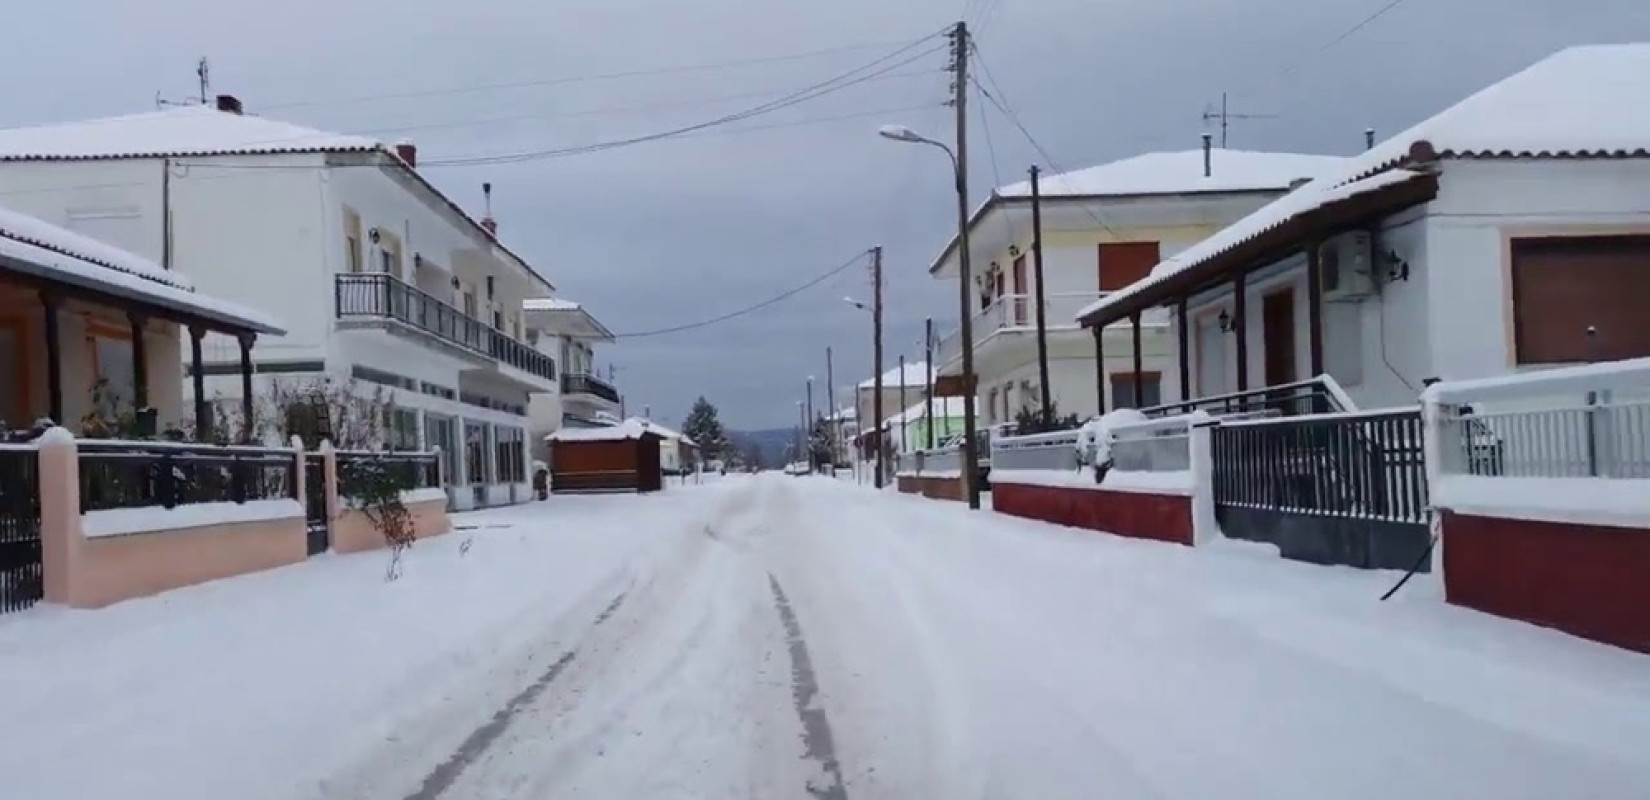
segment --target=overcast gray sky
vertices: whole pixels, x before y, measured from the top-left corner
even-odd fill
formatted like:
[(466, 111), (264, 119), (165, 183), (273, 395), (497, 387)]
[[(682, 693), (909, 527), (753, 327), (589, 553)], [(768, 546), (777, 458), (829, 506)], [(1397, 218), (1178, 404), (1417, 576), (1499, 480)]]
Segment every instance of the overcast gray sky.
[[(239, 95), (249, 111), (334, 130), (416, 140), (422, 159), (575, 146), (678, 127), (739, 110), (858, 66), (969, 14), (982, 58), (1024, 123), (1061, 167), (1069, 170), (1150, 150), (1197, 147), (1203, 106), (1228, 90), (1234, 111), (1277, 115), (1233, 124), (1232, 147), (1334, 153), (1356, 152), (1366, 126), (1389, 134), (1564, 45), (1650, 39), (1650, 9), (1640, 0), (1410, 0), (1340, 42), (1330, 43), (1391, 0), (920, 0), (814, 3), (737, 0), (484, 1), (291, 0), (243, 6), (221, 0), (56, 0), (7, 8), (0, 127), (150, 110), (157, 90), (176, 99), (194, 92), (194, 59), (210, 57), (214, 91)], [(877, 139), (877, 124), (898, 121), (949, 139), (939, 52), (886, 77), (760, 118), (691, 136), (588, 155), (477, 167), (428, 168), (427, 174), (461, 203), (478, 209), (482, 181), (491, 181), (502, 235), (563, 290), (621, 334), (693, 322), (752, 304), (806, 281), (876, 243), (887, 247), (889, 357), (919, 354), (923, 316), (955, 325), (954, 291), (928, 278), (924, 268), (955, 225), (949, 174), (939, 152)], [(869, 376), (869, 321), (839, 298), (867, 293), (867, 274), (856, 269), (761, 312), (682, 334), (630, 340), (601, 348), (598, 359), (615, 363), (630, 406), (679, 423), (695, 395), (706, 394), (733, 428), (790, 425), (807, 376), (815, 374), (823, 407), (825, 346), (834, 345), (840, 387)], [(971, 116), (972, 177), (977, 201), (994, 183), (1019, 181), (1036, 152), (1004, 117), (975, 109)], [(826, 50), (829, 54), (720, 69), (673, 70), (685, 66)], [(551, 81), (638, 70), (672, 70), (624, 79)]]

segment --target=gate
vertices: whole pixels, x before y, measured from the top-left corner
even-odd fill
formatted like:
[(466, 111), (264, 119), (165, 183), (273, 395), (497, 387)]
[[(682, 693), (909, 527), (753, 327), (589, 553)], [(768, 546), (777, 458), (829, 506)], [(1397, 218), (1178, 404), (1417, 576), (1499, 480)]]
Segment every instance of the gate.
[(1421, 558), (1421, 571), (1430, 571), (1430, 522), (1422, 446), (1422, 426), (1418, 408), (1398, 411), (1228, 422), (1212, 430), (1214, 500), (1217, 519), (1227, 537), (1277, 544), (1283, 557), (1316, 563), (1382, 569), (1409, 569)]
[(30, 607), (43, 597), (43, 578), (38, 477), (38, 452), (31, 447), (14, 447), (0, 444), (0, 613), (22, 610)]
[(329, 546), (330, 529), (327, 514), (327, 488), (325, 482), (324, 457), (318, 454), (304, 454), (305, 482), (305, 502), (308, 555), (314, 555), (325, 552)]

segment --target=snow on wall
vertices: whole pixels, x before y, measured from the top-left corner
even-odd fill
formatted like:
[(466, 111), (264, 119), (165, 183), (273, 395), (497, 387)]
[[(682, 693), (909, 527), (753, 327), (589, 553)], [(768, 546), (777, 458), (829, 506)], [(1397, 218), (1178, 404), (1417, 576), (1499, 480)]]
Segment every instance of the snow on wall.
[(109, 509), (87, 512), (82, 517), (82, 533), (88, 538), (170, 531), (207, 526), (297, 518), (304, 516), (304, 509), (298, 500), (287, 498), (248, 501), (244, 503), (218, 502), (181, 505), (171, 509), (156, 507)]
[(1565, 522), (1604, 526), (1650, 528), (1650, 479), (1557, 478), (1549, 477), (1495, 477), (1464, 475), (1447, 475), (1439, 477), (1432, 489), (1432, 502), (1435, 506), (1464, 514), (1553, 522)]

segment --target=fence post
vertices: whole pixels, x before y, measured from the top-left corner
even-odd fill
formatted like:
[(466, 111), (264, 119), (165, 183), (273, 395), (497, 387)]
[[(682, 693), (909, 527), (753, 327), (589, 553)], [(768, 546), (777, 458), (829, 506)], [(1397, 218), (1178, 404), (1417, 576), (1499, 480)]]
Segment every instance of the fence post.
[(78, 447), (73, 435), (61, 427), (51, 427), (38, 439), (37, 472), (40, 514), (44, 601), (78, 608), (82, 556), (85, 543), (81, 522)]
[[(1444, 582), (1447, 599), (1447, 569), (1444, 557), (1445, 539), (1443, 535), (1443, 515), (1436, 505), (1441, 481), (1444, 449), (1443, 434), (1444, 430), (1443, 407), (1437, 398), (1432, 386), (1422, 392), (1421, 400), (1422, 438), (1422, 453), (1428, 505), (1426, 510), (1431, 534), (1437, 539), (1433, 553), (1434, 561), (1433, 571)], [(1467, 452), (1471, 458), (1471, 440), (1470, 433), (1467, 440)]]
[(1219, 425), (1208, 413), (1200, 409), (1189, 415), (1188, 424), (1188, 452), (1191, 477), (1191, 503), (1193, 542), (1194, 546), (1206, 544), (1215, 540), (1221, 533), (1215, 511), (1212, 441), (1212, 431)]
[(301, 437), (292, 434), (289, 441), (289, 445), (293, 451), (295, 468), (293, 485), (294, 499), (306, 508), (307, 515), (306, 470), (305, 453)]
[(323, 481), (325, 485), (325, 500), (326, 516), (329, 521), (338, 520), (342, 515), (338, 481), (337, 455), (330, 439), (323, 439), (319, 447), (323, 463)]

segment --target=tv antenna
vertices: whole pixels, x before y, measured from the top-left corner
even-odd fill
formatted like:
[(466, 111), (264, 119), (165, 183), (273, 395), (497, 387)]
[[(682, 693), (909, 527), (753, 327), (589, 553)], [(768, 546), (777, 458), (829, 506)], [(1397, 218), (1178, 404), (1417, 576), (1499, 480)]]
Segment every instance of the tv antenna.
[(1220, 136), (1220, 145), (1223, 149), (1227, 147), (1230, 120), (1273, 119), (1278, 117), (1273, 114), (1251, 114), (1230, 112), (1228, 105), (1228, 97), (1226, 92), (1222, 92), (1218, 110), (1211, 104), (1206, 106), (1202, 116), (1206, 127), (1212, 120), (1219, 120)]
[(158, 89), (155, 96), (155, 104), (157, 109), (163, 109), (169, 107), (192, 105), (204, 105), (209, 103), (211, 98), (208, 59), (203, 56), (197, 62), (196, 74), (198, 82), (199, 96), (186, 97), (183, 101), (175, 101), (164, 98)]

